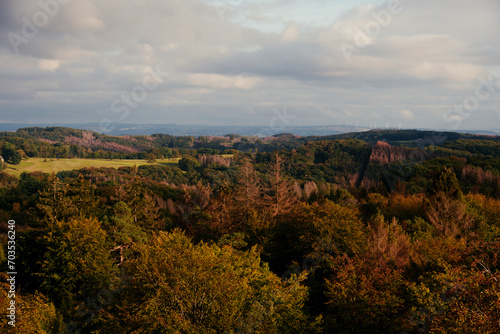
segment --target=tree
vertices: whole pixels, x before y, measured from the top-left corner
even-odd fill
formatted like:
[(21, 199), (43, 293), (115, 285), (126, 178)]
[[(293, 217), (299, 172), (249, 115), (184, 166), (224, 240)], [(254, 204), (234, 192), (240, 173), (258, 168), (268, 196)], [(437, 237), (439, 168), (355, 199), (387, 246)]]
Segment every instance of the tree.
[(404, 283), (401, 271), (369, 258), (355, 257), (344, 256), (337, 259), (334, 265), (334, 274), (326, 280), (326, 290), (328, 311), (325, 317), (324, 333), (354, 334), (363, 333), (372, 334), (399, 333), (403, 331), (405, 323), (404, 302)]
[(110, 244), (111, 252), (119, 252), (119, 264), (122, 264), (125, 259), (126, 254), (125, 250), (130, 248), (135, 243), (143, 243), (147, 241), (146, 233), (136, 224), (135, 225), (130, 208), (124, 202), (120, 201), (113, 206), (113, 216), (108, 221), (103, 224), (108, 233), (108, 241)]
[(71, 214), (69, 212), (71, 208), (70, 201), (66, 195), (68, 190), (67, 189), (68, 185), (61, 183), (54, 171), (51, 176), (49, 176), (46, 186), (42, 191), (39, 191), (39, 202), (36, 206), (40, 213), (41, 217), (45, 223), (49, 222), (54, 223), (58, 220), (61, 221), (68, 218)]
[(44, 186), (43, 182), (36, 177), (26, 172), (22, 172), (20, 176), (20, 180), (18, 186), (18, 187), (22, 192), (23, 194), (28, 195), (38, 194), (39, 191), (43, 190)]
[(106, 234), (97, 220), (80, 218), (64, 222), (57, 221), (50, 225), (46, 233), (42, 238), (41, 242), (46, 246), (44, 254), (40, 258), (41, 269), (37, 275), (40, 281), (39, 287), (56, 305), (67, 313), (72, 313), (78, 302), (83, 301), (94, 293), (107, 286), (111, 283), (112, 271), (112, 261), (105, 246)]
[(433, 194), (443, 193), (448, 196), (459, 199), (462, 199), (463, 195), (457, 178), (455, 174), (450, 168), (444, 167), (437, 177), (434, 180), (431, 188), (429, 193)]
[(181, 158), (178, 163), (179, 167), (180, 168), (184, 171), (188, 171), (196, 169), (201, 167), (201, 166), (200, 162), (196, 159), (192, 157), (188, 156)]
[(139, 247), (140, 257), (126, 266), (134, 276), (129, 286), (125, 288), (123, 295), (119, 303), (100, 316), (100, 322), (96, 322), (97, 333), (123, 332), (164, 333), (297, 333), (313, 332), (308, 317), (301, 311), (306, 295), (306, 288), (299, 284), (300, 279), (294, 278), (284, 282), (272, 273), (260, 260), (259, 255), (255, 248), (247, 252), (236, 251), (229, 246), (221, 247), (202, 243), (195, 246), (183, 232), (176, 230), (172, 233), (160, 233), (150, 244)]
[(16, 150), (15, 146), (9, 143), (5, 143), (3, 148), (2, 149), (2, 155), (6, 163), (17, 165), (22, 161), (22, 157), (19, 151)]
[(201, 167), (201, 166), (200, 162), (196, 159), (192, 157), (188, 156), (181, 158), (178, 163), (179, 168), (180, 168), (187, 173), (185, 175), (190, 182), (190, 184), (196, 184), (199, 179), (200, 175), (197, 170)]
[(98, 199), (94, 194), (94, 188), (88, 179), (87, 181), (80, 172), (78, 177), (70, 183), (62, 183), (54, 173), (49, 177), (45, 188), (39, 192), (39, 203), (36, 205), (40, 212), (43, 219), (51, 222), (67, 220), (72, 217), (94, 217), (98, 215), (99, 207)]
[(271, 203), (272, 212), (273, 216), (277, 216), (282, 213), (288, 212), (292, 208), (293, 204), (297, 202), (297, 194), (293, 190), (292, 185), (285, 177), (283, 169), (283, 165), (284, 161), (282, 157), (276, 152), (274, 162), (270, 168), (271, 172), (270, 185), (272, 204)]
[(237, 182), (234, 197), (235, 203), (233, 216), (245, 226), (249, 226), (252, 220), (256, 215), (258, 211), (263, 206), (261, 180), (254, 169), (253, 165), (247, 161), (240, 168), (240, 170), (237, 176)]
[(210, 199), (213, 193), (211, 188), (204, 186), (199, 181), (196, 186), (189, 186), (185, 185), (181, 186), (183, 193), (177, 204), (176, 212), (181, 223), (191, 235), (196, 236), (207, 234), (207, 224), (211, 218), (206, 212), (210, 204)]
[[(16, 311), (15, 328), (7, 323), (11, 320), (4, 314), (0, 320), (0, 331), (7, 333), (38, 333), (42, 334), (61, 333), (64, 331), (64, 323), (62, 317), (57, 311), (54, 305), (45, 296), (40, 293), (30, 294), (21, 294), (18, 292), (15, 299)], [(8, 275), (4, 273), (0, 273), (0, 309), (5, 311), (9, 306), (10, 298), (8, 298), (8, 293), (10, 289), (10, 285), (7, 281)]]
[(463, 202), (446, 195), (444, 192), (439, 192), (427, 200), (427, 219), (432, 224), (439, 235), (447, 237), (460, 237), (474, 232), (475, 223), (473, 218), (467, 211), (466, 205)]
[(121, 200), (125, 202), (130, 209), (135, 224), (137, 224), (145, 229), (161, 229), (165, 228), (165, 221), (160, 216), (160, 210), (155, 200), (151, 191), (144, 186), (137, 174), (137, 168), (135, 165), (132, 172), (133, 176), (133, 181), (120, 188), (121, 192), (118, 197)]
[(151, 164), (156, 162), (156, 156), (152, 153), (147, 153), (145, 157), (145, 161), (146, 159), (148, 163), (152, 163)]
[(500, 275), (491, 273), (483, 264), (480, 268), (481, 272), (472, 272), (460, 273), (452, 286), (443, 293), (445, 303), (438, 313), (429, 319), (428, 330), (433, 333), (450, 333), (493, 334), (499, 332), (500, 322), (500, 316), (498, 311), (500, 308)]
[(366, 231), (355, 210), (338, 205), (327, 200), (325, 203), (301, 204), (296, 205), (291, 212), (283, 215), (272, 230), (270, 241), (266, 254), (271, 254), (269, 258), (273, 269), (278, 272), (282, 272), (294, 262), (301, 262), (306, 258), (318, 257), (312, 260), (318, 263), (322, 262), (321, 258), (326, 254), (325, 258), (345, 253), (351, 256), (363, 254), (366, 249)]

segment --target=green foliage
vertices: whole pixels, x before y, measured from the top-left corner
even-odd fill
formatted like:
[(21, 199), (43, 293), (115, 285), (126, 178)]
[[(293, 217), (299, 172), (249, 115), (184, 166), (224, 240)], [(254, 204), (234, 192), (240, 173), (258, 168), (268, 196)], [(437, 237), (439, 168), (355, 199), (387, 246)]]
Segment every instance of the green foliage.
[(180, 168), (184, 171), (189, 171), (194, 170), (201, 167), (201, 166), (200, 162), (196, 159), (192, 157), (186, 156), (188, 157), (183, 157), (183, 158), (179, 160), (179, 168)]
[(103, 226), (107, 233), (107, 244), (110, 250), (118, 252), (117, 262), (122, 263), (130, 252), (126, 251), (135, 244), (141, 244), (147, 242), (147, 234), (142, 230), (140, 226), (134, 223), (134, 221), (131, 210), (125, 202), (120, 201), (115, 204), (112, 209), (113, 214), (110, 219), (105, 219)]
[(283, 282), (262, 264), (255, 249), (242, 253), (227, 246), (219, 247), (205, 244), (195, 245), (180, 230), (172, 233), (162, 233), (149, 244), (139, 248), (140, 254), (138, 259), (128, 264), (129, 271), (134, 274), (133, 280), (124, 292), (123, 299), (116, 309), (116, 313), (102, 315), (101, 320), (106, 320), (97, 333), (121, 332), (164, 333), (304, 333), (311, 327), (306, 316), (301, 309), (306, 296), (306, 288), (300, 286), (300, 280), (296, 278), (287, 282)]
[(104, 247), (106, 239), (106, 234), (96, 219), (73, 219), (67, 222), (56, 222), (50, 225), (46, 233), (41, 239), (47, 248), (40, 258), (41, 269), (37, 274), (41, 290), (54, 301), (57, 306), (69, 314), (78, 301), (82, 301), (89, 296), (110, 284), (112, 273), (112, 265), (108, 250)]
[(18, 185), (19, 189), (22, 193), (30, 195), (35, 194), (36, 194), (44, 188), (44, 183), (38, 178), (25, 172), (23, 172), (20, 176), (20, 180)]
[(138, 174), (143, 177), (146, 177), (155, 181), (160, 182), (164, 182), (177, 185), (185, 184), (189, 181), (187, 179), (179, 168), (172, 168), (164, 166), (158, 165), (143, 165), (138, 167)]
[[(270, 261), (278, 270), (283, 272), (286, 267), (292, 264), (292, 261), (300, 262), (307, 256), (315, 255), (320, 257), (326, 254), (335, 256), (340, 254), (361, 255), (366, 250), (365, 245), (366, 232), (361, 222), (358, 218), (354, 210), (327, 201), (321, 204), (298, 204), (292, 212), (282, 217), (274, 229), (267, 253), (272, 254)], [(283, 244), (283, 240), (288, 241)]]
[[(0, 146), (31, 157), (65, 156), (119, 158), (183, 157), (179, 159), (116, 169), (92, 167), (49, 175), (17, 171), (19, 179), (0, 172), (0, 264), (5, 261), (6, 220), (15, 218), (19, 273), (20, 330), (29, 333), (61, 332), (63, 321), (80, 324), (85, 316), (88, 321), (82, 332), (107, 333), (452, 333), (498, 333), (500, 234), (500, 162), (497, 139), (464, 134), (417, 131), (374, 131), (325, 137), (298, 137), (288, 134), (261, 139), (232, 135), (221, 137), (178, 137), (165, 135), (112, 137), (68, 128), (31, 129), (1, 134)], [(117, 267), (132, 275), (124, 288), (114, 289), (109, 300), (96, 302), (96, 296), (115, 288)], [(232, 153), (231, 146), (246, 151), (229, 158), (219, 156), (220, 152)], [(31, 160), (23, 161), (18, 169), (37, 166)], [(5, 282), (0, 279), (1, 293), (5, 293)]]
[(448, 168), (444, 167), (444, 168), (437, 177), (434, 181), (432, 186), (430, 189), (430, 193), (433, 194), (444, 193), (445, 195), (460, 199), (464, 196), (462, 192), (457, 178), (453, 171)]
[(486, 156), (490, 156), (496, 158), (500, 158), (500, 142), (497, 140), (490, 140), (468, 139), (462, 139), (458, 140), (447, 142), (444, 146), (451, 149), (469, 152), (469, 153), (474, 154), (478, 154)]
[(9, 143), (4, 143), (3, 148), (2, 146), (1, 154), (5, 161), (6, 162), (10, 164), (17, 165), (21, 162), (22, 158), (21, 154), (16, 150), (15, 146)]
[(43, 221), (48, 222), (62, 221), (67, 220), (73, 217), (96, 217), (98, 210), (98, 201), (94, 196), (94, 189), (89, 180), (86, 180), (82, 174), (79, 174), (78, 178), (73, 179), (71, 183), (64, 183), (53, 173), (48, 179), (43, 190), (39, 191), (39, 200), (36, 206), (39, 211), (40, 217)]

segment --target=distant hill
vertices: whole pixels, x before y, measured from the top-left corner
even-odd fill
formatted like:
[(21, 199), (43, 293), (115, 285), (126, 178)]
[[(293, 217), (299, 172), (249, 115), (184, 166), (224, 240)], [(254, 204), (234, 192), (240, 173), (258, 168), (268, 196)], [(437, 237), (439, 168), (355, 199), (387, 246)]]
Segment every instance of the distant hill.
[(241, 125), (227, 126), (197, 125), (159, 124), (137, 124), (115, 123), (111, 124), (108, 128), (103, 128), (97, 123), (83, 123), (65, 124), (61, 123), (49, 124), (31, 124), (9, 123), (0, 123), (0, 131), (15, 131), (22, 128), (43, 127), (61, 127), (79, 129), (115, 136), (132, 135), (151, 135), (157, 133), (161, 133), (176, 136), (223, 136), (227, 134), (235, 134), (243, 136), (257, 136), (262, 137), (275, 135), (284, 132), (294, 133), (294, 135), (305, 136), (316, 135), (321, 136), (337, 134), (356, 131), (365, 131), (369, 128), (350, 126), (335, 125), (329, 126), (296, 126), (279, 128), (275, 128), (271, 126), (253, 126)]
[[(68, 155), (64, 152), (78, 150), (70, 146), (76, 146), (95, 151), (99, 150), (129, 154), (135, 154), (156, 149), (202, 149), (223, 151), (233, 149), (245, 152), (269, 152), (277, 150), (289, 150), (296, 149), (309, 142), (344, 139), (359, 139), (373, 146), (380, 141), (395, 146), (416, 147), (421, 148), (432, 146), (440, 147), (450, 142), (455, 142), (459, 140), (487, 140), (500, 141), (500, 136), (418, 130), (373, 130), (357, 132), (343, 133), (325, 136), (316, 135), (312, 136), (302, 136), (291, 133), (284, 133), (266, 137), (250, 136), (243, 136), (234, 133), (222, 135), (190, 136), (186, 135), (178, 136), (169, 134), (159, 133), (148, 135), (130, 135), (112, 136), (93, 131), (68, 127), (28, 127), (10, 131), (0, 132), (0, 138), (8, 139), (17, 146), (30, 147), (31, 145), (15, 143), (15, 138), (37, 142), (41, 142), (59, 147), (62, 155)], [(459, 143), (452, 148), (462, 150), (471, 146), (471, 143)], [(138, 156), (131, 156), (127, 158), (135, 158)]]
[[(371, 131), (359, 132), (355, 132), (329, 136), (323, 137), (320, 139), (343, 139), (347, 138), (360, 139), (367, 142), (367, 143), (374, 144), (379, 141), (386, 142), (392, 145), (401, 145), (414, 147), (429, 146), (427, 145), (439, 146), (446, 142), (461, 139), (481, 139), (500, 140), (500, 136), (492, 134), (477, 134), (441, 131), (417, 130), (369, 130)], [(308, 139), (313, 139), (317, 137), (308, 137)]]

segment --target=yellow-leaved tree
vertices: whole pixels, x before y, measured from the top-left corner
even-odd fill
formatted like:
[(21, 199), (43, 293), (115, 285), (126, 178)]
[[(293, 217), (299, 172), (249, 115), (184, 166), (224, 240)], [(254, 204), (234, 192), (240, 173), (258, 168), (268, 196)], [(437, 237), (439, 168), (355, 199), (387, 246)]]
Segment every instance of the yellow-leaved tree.
[(132, 278), (117, 303), (100, 313), (94, 324), (97, 333), (265, 333), (311, 333), (319, 321), (313, 323), (303, 311), (303, 304), (307, 295), (307, 288), (300, 285), (301, 277), (294, 277), (287, 281), (283, 281), (269, 270), (267, 266), (261, 262), (259, 254), (255, 248), (247, 252), (238, 251), (229, 246), (219, 246), (202, 243), (196, 245), (181, 231), (175, 230), (171, 233), (161, 233), (149, 244), (138, 247), (139, 256), (128, 264), (128, 270), (132, 274)]

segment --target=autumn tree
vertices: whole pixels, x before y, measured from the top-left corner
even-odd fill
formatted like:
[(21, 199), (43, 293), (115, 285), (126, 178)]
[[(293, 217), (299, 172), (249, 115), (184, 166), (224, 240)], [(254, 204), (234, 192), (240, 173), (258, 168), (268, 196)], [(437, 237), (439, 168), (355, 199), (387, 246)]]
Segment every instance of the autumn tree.
[(297, 201), (297, 196), (293, 189), (291, 182), (286, 179), (284, 168), (284, 159), (277, 152), (274, 156), (274, 161), (270, 167), (270, 185), (271, 207), (271, 212), (274, 217), (280, 214), (288, 212)]
[(262, 182), (254, 168), (250, 162), (246, 161), (241, 167), (237, 176), (237, 181), (234, 196), (235, 205), (234, 208), (234, 215), (235, 219), (239, 220), (243, 226), (250, 226), (254, 220), (258, 220), (257, 214), (262, 208), (263, 203), (262, 192)]
[(211, 218), (206, 211), (210, 204), (211, 197), (213, 192), (210, 188), (205, 186), (199, 181), (196, 186), (192, 186), (182, 185), (181, 188), (183, 193), (176, 206), (176, 213), (180, 225), (184, 228), (193, 236), (199, 236), (206, 233), (206, 224)]
[(500, 308), (500, 275), (497, 273), (493, 273), (483, 264), (474, 263), (480, 270), (473, 272), (466, 270), (456, 276), (450, 287), (446, 289), (443, 295), (443, 304), (437, 311), (434, 316), (427, 319), (426, 329), (433, 333), (452, 333), (491, 334), (498, 333), (500, 329), (500, 315), (498, 311)]
[[(0, 319), (0, 330), (4, 333), (38, 333), (42, 334), (59, 333), (63, 332), (65, 327), (62, 316), (57, 310), (53, 303), (49, 301), (47, 297), (38, 292), (31, 294), (21, 294), (18, 290), (15, 300), (16, 311), (15, 326), (12, 326), (7, 323), (10, 321), (5, 312)], [(0, 273), (0, 310), (6, 311), (11, 299), (7, 296), (10, 289), (10, 283), (7, 281), (8, 275), (4, 273)]]
[(374, 260), (370, 257), (366, 258), (360, 257), (350, 257), (346, 255), (335, 259), (333, 264), (334, 272), (326, 281), (327, 310), (325, 316), (325, 324), (324, 329), (325, 333), (354, 334), (363, 333), (372, 334), (399, 333), (404, 330), (406, 312), (404, 310), (405, 306), (404, 291), (404, 279), (401, 271)]
[(303, 303), (306, 297), (306, 288), (300, 285), (300, 279), (296, 278), (283, 282), (262, 263), (255, 248), (247, 252), (237, 251), (228, 246), (221, 247), (202, 243), (195, 246), (183, 232), (176, 230), (172, 233), (160, 233), (150, 244), (139, 247), (140, 257), (126, 265), (133, 276), (129, 286), (125, 288), (122, 298), (118, 303), (99, 315), (96, 333), (134, 332), (149, 333), (311, 333), (314, 327), (302, 310)]
[(428, 220), (434, 227), (439, 235), (449, 237), (458, 237), (467, 235), (474, 232), (475, 228), (474, 218), (467, 211), (466, 204), (445, 194), (444, 192), (440, 192), (428, 199), (426, 214)]
[(222, 180), (220, 185), (215, 190), (209, 198), (209, 203), (204, 211), (204, 219), (203, 223), (200, 221), (197, 227), (198, 232), (204, 231), (202, 239), (217, 239), (221, 237), (225, 234), (230, 234), (236, 232), (238, 229), (231, 216), (231, 212), (233, 201), (233, 191), (231, 185), (226, 180)]

